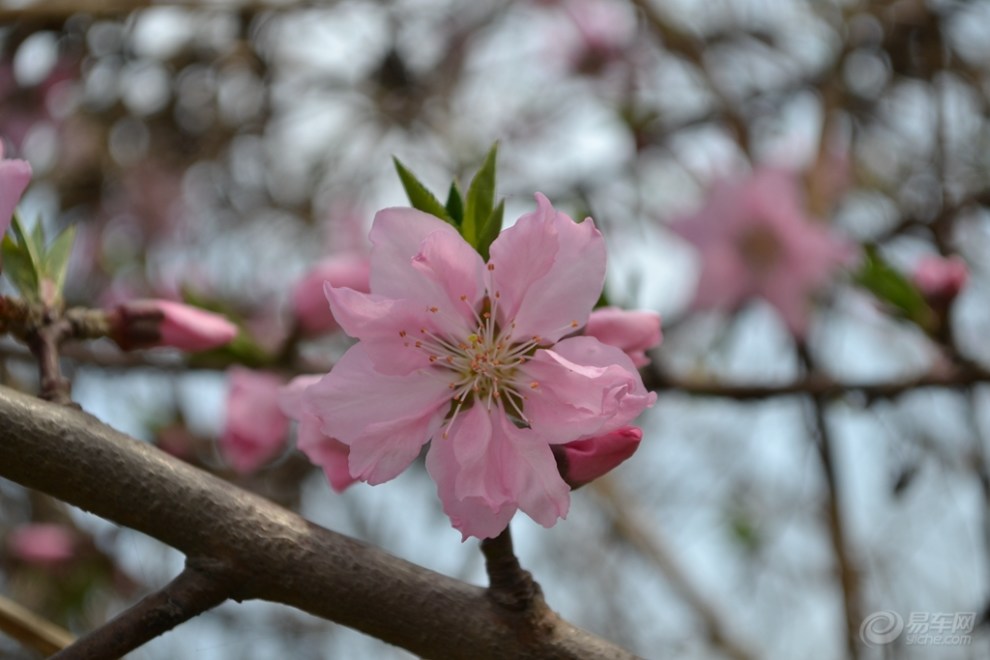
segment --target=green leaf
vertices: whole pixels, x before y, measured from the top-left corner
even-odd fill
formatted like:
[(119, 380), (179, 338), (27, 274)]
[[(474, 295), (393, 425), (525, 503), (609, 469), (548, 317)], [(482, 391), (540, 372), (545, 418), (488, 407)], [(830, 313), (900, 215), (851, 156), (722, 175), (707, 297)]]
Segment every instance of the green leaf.
[(478, 243), (476, 248), (486, 262), (489, 258), (489, 253), (491, 245), (497, 237), (501, 229), (504, 212), (504, 198), (489, 215), (482, 224), (479, 232)]
[(259, 345), (248, 335), (242, 331), (227, 345), (189, 355), (186, 360), (191, 368), (223, 368), (236, 364), (252, 368), (260, 368), (269, 367), (275, 364), (275, 357)]
[(594, 309), (598, 309), (610, 306), (610, 302), (605, 291), (604, 287), (598, 300), (595, 304)]
[(461, 232), (467, 242), (481, 251), (479, 241), (481, 235), (482, 225), (488, 221), (493, 211), (496, 179), (496, 163), (498, 145), (497, 141), (490, 149), (482, 166), (476, 174), (469, 186)]
[(25, 247), (21, 244), (16, 243), (11, 236), (7, 235), (3, 238), (2, 247), (3, 272), (18, 290), (25, 299), (35, 302), (39, 299), (39, 282), (37, 274)]
[(445, 206), (446, 210), (455, 223), (455, 225), (460, 225), (463, 221), (464, 214), (463, 199), (457, 184), (454, 180), (451, 184)]
[(856, 282), (874, 294), (877, 298), (886, 303), (901, 315), (926, 330), (931, 330), (936, 320), (935, 314), (918, 289), (902, 274), (887, 263), (874, 247), (866, 247), (866, 257), (859, 271), (854, 277)]
[(35, 223), (32, 233), (32, 242), (38, 255), (42, 254), (47, 241), (44, 228), (44, 224), (39, 217)]
[(435, 216), (457, 227), (457, 224), (444, 206), (398, 159), (393, 157), (395, 167), (412, 206), (417, 209)]
[(44, 267), (45, 275), (55, 284), (55, 288), (60, 296), (63, 289), (69, 261), (76, 233), (76, 227), (73, 225), (61, 232), (53, 242), (46, 254)]
[(21, 220), (19, 213), (15, 212), (12, 219), (11, 227), (14, 231), (20, 245), (25, 251), (27, 257), (36, 274), (36, 279), (40, 280), (42, 268), (42, 263), (41, 256), (44, 245), (35, 244), (34, 239), (34, 235), (28, 233)]

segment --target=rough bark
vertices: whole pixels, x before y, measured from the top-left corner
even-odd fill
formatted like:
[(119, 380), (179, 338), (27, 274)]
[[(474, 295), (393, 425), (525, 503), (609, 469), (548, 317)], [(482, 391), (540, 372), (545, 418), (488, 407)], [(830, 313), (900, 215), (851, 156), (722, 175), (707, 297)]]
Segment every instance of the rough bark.
[(220, 566), (232, 600), (261, 599), (285, 604), (358, 630), (427, 658), (632, 658), (629, 653), (562, 620), (541, 601), (522, 614), (505, 608), (486, 590), (425, 569), (362, 542), (322, 528), (277, 505), (194, 468), (150, 446), (114, 430), (83, 412), (36, 399), (0, 386), (0, 476), (45, 493), (124, 526), (141, 531), (185, 553), (198, 566)]

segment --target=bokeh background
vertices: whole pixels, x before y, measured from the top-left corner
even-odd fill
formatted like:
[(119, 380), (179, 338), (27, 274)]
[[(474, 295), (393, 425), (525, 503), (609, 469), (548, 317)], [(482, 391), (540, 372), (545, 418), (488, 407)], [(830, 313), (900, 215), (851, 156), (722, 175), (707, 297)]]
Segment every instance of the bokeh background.
[[(537, 190), (574, 218), (592, 215), (610, 245), (607, 297), (613, 305), (659, 311), (665, 338), (643, 376), (659, 393), (658, 405), (643, 416), (644, 438), (637, 455), (600, 483), (576, 491), (569, 518), (548, 531), (519, 516), (513, 523), (518, 552), (560, 614), (648, 658), (983, 658), (990, 648), (990, 466), (988, 462), (990, 333), (990, 3), (974, 0), (529, 0), (466, 3), (442, 0), (238, 3), (67, 1), (0, 3), (0, 135), (7, 155), (28, 159), (36, 174), (21, 207), (26, 223), (78, 230), (66, 293), (69, 304), (102, 307), (137, 298), (177, 298), (225, 313), (244, 328), (235, 348), (192, 358), (167, 351), (125, 354), (100, 341), (71, 348), (64, 363), (82, 408), (127, 432), (298, 510), (319, 524), (375, 543), (404, 558), (475, 583), (485, 583), (480, 551), (450, 527), (421, 464), (390, 484), (336, 492), (291, 444), (250, 475), (232, 471), (216, 447), (225, 426), (228, 368), (237, 364), (287, 377), (327, 370), (348, 343), (340, 334), (301, 335), (293, 314), (292, 289), (310, 268), (329, 256), (363, 254), (374, 210), (407, 203), (391, 160), (396, 155), (440, 196), (453, 176), (466, 183), (493, 142), (499, 140), (499, 192), (506, 197), (506, 223), (533, 208)], [(806, 332), (797, 336), (773, 306), (758, 298), (714, 312), (692, 305), (706, 257), (670, 228), (704, 208), (719, 181), (741, 181), (767, 168), (790, 173), (806, 220), (863, 248), (907, 281), (924, 257), (958, 255), (969, 276), (959, 295), (925, 302), (923, 324), (850, 263), (817, 289)], [(92, 628), (181, 570), (182, 556), (150, 539), (0, 480), (0, 593), (78, 633)], [(409, 655), (351, 631), (284, 608), (250, 603), (225, 605), (150, 643), (133, 658), (401, 658)], [(972, 614), (968, 642), (864, 645), (859, 623), (878, 610), (915, 615)], [(26, 349), (5, 338), (0, 341), (0, 382), (34, 392), (36, 374)], [(14, 541), (32, 523), (56, 524), (53, 555), (37, 557)], [(0, 656), (39, 658), (0, 634)]]

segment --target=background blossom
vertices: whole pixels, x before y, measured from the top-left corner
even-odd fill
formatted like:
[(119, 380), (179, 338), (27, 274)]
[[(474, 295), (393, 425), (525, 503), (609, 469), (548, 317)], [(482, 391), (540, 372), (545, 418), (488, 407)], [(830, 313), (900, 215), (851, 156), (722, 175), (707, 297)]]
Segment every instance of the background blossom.
[(697, 308), (711, 308), (732, 311), (754, 297), (761, 297), (775, 307), (791, 331), (799, 337), (806, 333), (812, 295), (821, 290), (842, 267), (850, 264), (855, 254), (852, 244), (834, 235), (821, 222), (808, 217), (804, 209), (796, 175), (785, 170), (763, 167), (744, 180), (717, 182), (702, 209), (675, 222), (672, 228), (697, 248), (701, 261), (701, 270), (693, 305)]

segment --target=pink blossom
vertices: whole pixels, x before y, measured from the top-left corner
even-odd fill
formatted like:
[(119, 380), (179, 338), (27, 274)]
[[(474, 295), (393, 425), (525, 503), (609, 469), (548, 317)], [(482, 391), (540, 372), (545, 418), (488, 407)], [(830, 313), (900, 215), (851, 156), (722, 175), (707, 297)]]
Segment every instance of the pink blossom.
[(642, 429), (630, 426), (618, 429), (607, 434), (559, 445), (553, 447), (560, 471), (566, 482), (573, 488), (577, 488), (598, 478), (609, 472), (630, 457), (637, 449), (642, 438)]
[(125, 350), (158, 346), (171, 346), (187, 351), (201, 351), (228, 344), (238, 333), (238, 327), (221, 316), (189, 305), (161, 299), (148, 299), (125, 302), (109, 313), (112, 337)]
[(643, 367), (651, 362), (644, 352), (659, 345), (662, 340), (660, 315), (655, 312), (649, 311), (628, 311), (613, 307), (606, 307), (592, 311), (585, 329), (585, 334), (596, 338), (603, 343), (616, 347), (624, 351), (637, 367)]
[(701, 252), (702, 268), (694, 303), (694, 307), (734, 310), (753, 297), (762, 297), (777, 309), (792, 332), (801, 337), (806, 331), (811, 296), (825, 286), (839, 269), (853, 260), (856, 253), (852, 244), (835, 236), (825, 227), (807, 216), (803, 208), (797, 178), (792, 172), (762, 167), (746, 180), (718, 183), (705, 206), (696, 213), (675, 223), (672, 228), (693, 244)]
[(321, 376), (299, 376), (293, 380), (280, 391), (279, 402), (282, 412), (290, 418), (298, 421), (297, 438), (297, 447), (316, 465), (320, 466), (324, 471), (332, 488), (340, 493), (357, 480), (350, 475), (348, 464), (349, 447), (322, 432), (320, 420), (306, 409), (304, 395), (306, 389), (320, 380)]
[(655, 401), (656, 395), (646, 391), (633, 362), (621, 350), (588, 336), (568, 337), (585, 325), (602, 289), (605, 271), (605, 243), (591, 219), (577, 224), (537, 194), (537, 211), (524, 215), (492, 243), (487, 265), (451, 225), (414, 209), (386, 209), (377, 214), (371, 232), (371, 294), (327, 285), (326, 290), (333, 314), (345, 332), (359, 340), (324, 378), (306, 390), (306, 406), (320, 421), (323, 433), (349, 446), (349, 475), (372, 484), (388, 481), (406, 469), (432, 438), (425, 466), (435, 481), (445, 513), (464, 536), (494, 537), (504, 529), (518, 508), (547, 528), (568, 513), (570, 489), (559, 474), (550, 446), (602, 435), (624, 427)]
[(10, 225), (15, 208), (29, 182), (32, 175), (30, 164), (23, 160), (11, 159), (3, 160), (3, 144), (0, 141), (0, 239), (5, 234)]
[(939, 256), (930, 256), (922, 258), (916, 266), (912, 274), (912, 279), (914, 283), (926, 298), (937, 300), (952, 300), (958, 295), (968, 280), (969, 273), (967, 264), (961, 257), (955, 255), (946, 258)]
[(327, 282), (336, 287), (346, 287), (366, 294), (369, 290), (370, 264), (367, 256), (357, 253), (342, 253), (330, 257), (322, 261), (304, 275), (295, 286), (292, 293), (292, 301), (294, 314), (302, 330), (309, 334), (329, 333), (335, 330), (339, 327), (330, 310), (323, 285)]
[(577, 42), (571, 47), (570, 58), (574, 69), (581, 73), (596, 74), (607, 68), (609, 64), (620, 60), (624, 57), (635, 36), (635, 16), (626, 5), (609, 0), (568, 0), (562, 4), (576, 31)]
[(76, 538), (72, 531), (64, 525), (52, 523), (33, 523), (19, 526), (10, 533), (7, 539), (8, 550), (12, 556), (24, 562), (49, 567), (60, 565), (72, 559), (76, 551)]
[(219, 441), (220, 451), (225, 460), (240, 474), (253, 473), (283, 450), (287, 438), (289, 423), (279, 406), (278, 397), (283, 384), (282, 380), (273, 374), (254, 371), (240, 367), (233, 367), (229, 370), (226, 425)]

